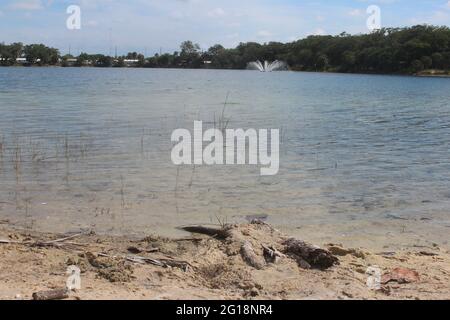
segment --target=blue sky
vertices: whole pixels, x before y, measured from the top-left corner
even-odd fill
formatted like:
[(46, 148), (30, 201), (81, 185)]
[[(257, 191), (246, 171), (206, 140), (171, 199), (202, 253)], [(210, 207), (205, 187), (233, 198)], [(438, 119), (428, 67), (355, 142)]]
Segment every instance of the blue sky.
[[(199, 43), (204, 50), (216, 43), (220, 43), (227, 47), (236, 46), (239, 42), (254, 41), (263, 43), (271, 40), (284, 42), (291, 41), (313, 34), (338, 34), (344, 31), (351, 33), (366, 33), (367, 9), (369, 5), (378, 5), (381, 9), (382, 26), (390, 27), (405, 26), (424, 23), (450, 26), (450, 0), (442, 0), (271, 0), (81, 0), (0, 0), (0, 42), (21, 41), (25, 43), (41, 42), (59, 48), (63, 54), (69, 51), (69, 46), (75, 55), (81, 51), (92, 52), (111, 53), (116, 45), (120, 54), (130, 51), (146, 52), (149, 56), (159, 51), (168, 52), (176, 51), (181, 41), (189, 39)], [(82, 11), (81, 21), (82, 25), (81, 30), (67, 30), (66, 25), (67, 14), (66, 10), (69, 5), (79, 5)]]

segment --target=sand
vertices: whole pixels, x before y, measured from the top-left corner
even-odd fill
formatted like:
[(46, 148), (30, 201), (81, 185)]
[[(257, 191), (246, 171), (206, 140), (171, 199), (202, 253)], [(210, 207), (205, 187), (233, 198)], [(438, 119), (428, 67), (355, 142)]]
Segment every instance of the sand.
[[(68, 266), (74, 265), (81, 269), (81, 289), (71, 292), (69, 299), (136, 299), (167, 300), (192, 299), (196, 300), (219, 299), (287, 299), (291, 300), (306, 299), (375, 299), (450, 299), (450, 255), (448, 250), (437, 246), (399, 249), (394, 252), (378, 252), (360, 248), (346, 248), (338, 244), (320, 244), (338, 259), (339, 263), (325, 270), (304, 269), (288, 254), (284, 256), (282, 243), (289, 237), (263, 223), (236, 225), (231, 227), (237, 238), (221, 240), (213, 237), (194, 234), (188, 238), (170, 239), (151, 234), (145, 238), (136, 238), (99, 235), (92, 233), (80, 235), (65, 241), (44, 244), (44, 242), (62, 238), (69, 235), (40, 233), (0, 224), (0, 299), (24, 300), (31, 299), (34, 292), (63, 288), (66, 284)], [(371, 290), (367, 285), (367, 268), (378, 265), (384, 275), (399, 267), (416, 272), (419, 278), (409, 283), (394, 281), (382, 285), (381, 290)], [(248, 264), (242, 257), (241, 250), (243, 242), (250, 244), (256, 256), (264, 264), (260, 270)], [(264, 261), (262, 245), (271, 246), (280, 252), (281, 256), (275, 264)], [(173, 263), (174, 267), (164, 267), (146, 263), (144, 258)]]

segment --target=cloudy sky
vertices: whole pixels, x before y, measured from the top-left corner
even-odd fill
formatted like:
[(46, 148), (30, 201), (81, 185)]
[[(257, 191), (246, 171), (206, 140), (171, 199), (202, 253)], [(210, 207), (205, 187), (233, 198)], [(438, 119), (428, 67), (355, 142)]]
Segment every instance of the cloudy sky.
[[(182, 41), (189, 39), (199, 43), (204, 50), (216, 43), (220, 43), (227, 47), (236, 46), (239, 42), (254, 41), (260, 42), (275, 41), (289, 42), (313, 34), (338, 34), (344, 31), (351, 33), (368, 32), (366, 25), (368, 15), (366, 11), (369, 5), (378, 5), (381, 9), (382, 25), (387, 27), (406, 26), (424, 23), (450, 26), (450, 0), (256, 0), (62, 0), (0, 0), (0, 42), (16, 42), (32, 43), (41, 42), (59, 48), (62, 53), (69, 52), (69, 46), (76, 55), (79, 51), (109, 53), (117, 46), (119, 54), (131, 51), (147, 52), (148, 56), (160, 51), (169, 52), (176, 50)], [(66, 21), (69, 16), (66, 12), (68, 5), (78, 5), (81, 9), (81, 30), (67, 30)]]

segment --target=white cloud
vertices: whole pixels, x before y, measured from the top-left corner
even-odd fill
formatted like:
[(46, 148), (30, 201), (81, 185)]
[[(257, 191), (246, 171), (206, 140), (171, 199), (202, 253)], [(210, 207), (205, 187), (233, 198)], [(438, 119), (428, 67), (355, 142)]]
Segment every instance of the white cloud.
[(273, 33), (266, 30), (260, 30), (262, 31), (258, 31), (257, 35), (260, 37), (266, 37), (264, 38), (271, 37), (273, 36)]
[(350, 11), (347, 13), (351, 16), (361, 16), (363, 15), (363, 11), (359, 9), (354, 9)]
[(321, 28), (317, 28), (313, 33), (315, 35), (325, 35), (326, 31), (325, 30)]
[(42, 8), (44, 7), (41, 0), (22, 0), (20, 1), (16, 1), (12, 4), (10, 6), (11, 9), (18, 10), (25, 10), (27, 11), (44, 9)]
[(225, 13), (224, 9), (220, 8), (216, 8), (214, 9), (210, 11), (209, 11), (207, 15), (210, 17), (221, 17), (226, 15), (226, 11)]

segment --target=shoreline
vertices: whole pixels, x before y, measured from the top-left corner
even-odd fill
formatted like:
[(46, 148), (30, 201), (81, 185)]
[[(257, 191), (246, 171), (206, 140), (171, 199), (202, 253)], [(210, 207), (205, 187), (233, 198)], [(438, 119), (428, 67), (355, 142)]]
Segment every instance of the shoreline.
[[(340, 245), (328, 244), (322, 246), (327, 255), (336, 260), (336, 264), (316, 267), (295, 255), (284, 243), (290, 238), (265, 223), (255, 221), (249, 224), (222, 226), (215, 230), (227, 230), (226, 236), (212, 236), (198, 234), (204, 229), (192, 229), (191, 237), (172, 239), (152, 235), (142, 238), (97, 235), (93, 233), (75, 234), (42, 233), (20, 229), (7, 224), (0, 224), (0, 266), (2, 270), (0, 286), (0, 299), (31, 299), (33, 293), (64, 287), (67, 279), (66, 270), (69, 265), (77, 265), (81, 270), (81, 290), (71, 293), (69, 299), (134, 299), (167, 300), (192, 299), (197, 300), (220, 299), (285, 299), (289, 300), (308, 299), (327, 299), (331, 300), (364, 299), (378, 300), (393, 299), (450, 299), (450, 252), (440, 247), (422, 248), (407, 248), (393, 252), (375, 252), (360, 248), (346, 248)], [(369, 290), (366, 283), (368, 277), (367, 268), (377, 265), (385, 275), (400, 267), (415, 271), (420, 278), (410, 283), (391, 281), (383, 285), (380, 291)], [(269, 261), (265, 255), (266, 249), (273, 253), (274, 259)]]
[[(133, 69), (177, 70), (196, 70), (229, 71), (254, 71), (256, 70), (242, 69), (218, 68), (190, 68), (168, 67), (140, 67), (136, 66), (116, 67), (112, 66), (108, 67), (92, 66), (72, 66), (50, 65), (20, 65), (4, 66), (0, 65), (0, 69), (3, 68), (52, 68), (75, 69), (130, 69), (135, 70)], [(450, 78), (450, 71), (446, 73), (443, 69), (436, 73), (431, 72), (429, 73), (425, 70), (418, 73), (386, 73), (368, 72), (364, 73), (360, 72), (349, 72), (327, 71), (298, 70), (293, 69), (285, 70), (286, 71), (300, 73), (334, 74), (343, 75), (365, 75), (388, 76), (413, 77), (424, 78)], [(283, 72), (281, 71), (272, 71), (275, 72)]]

